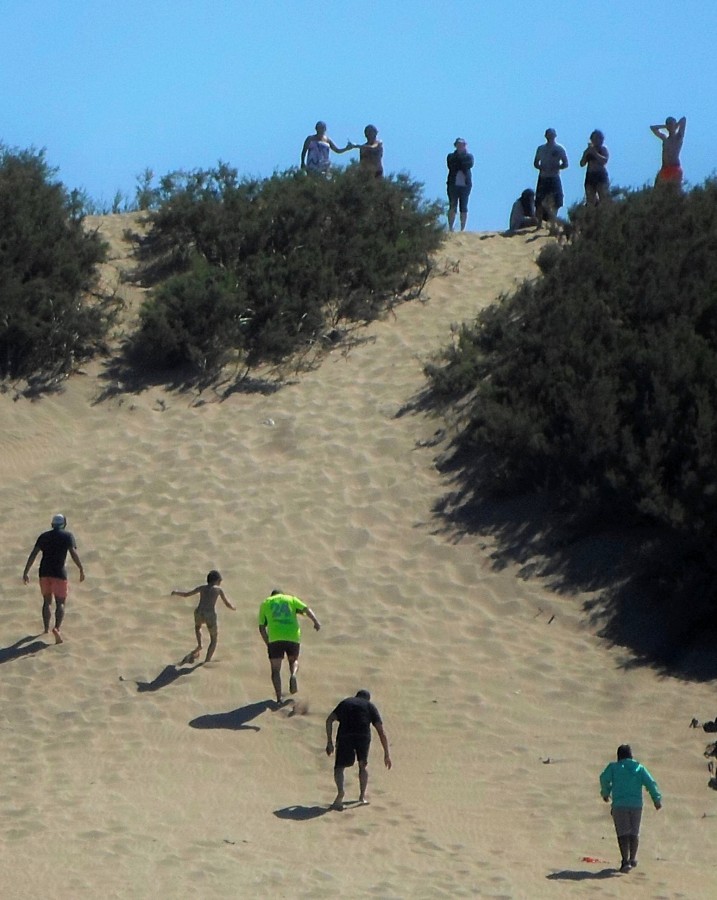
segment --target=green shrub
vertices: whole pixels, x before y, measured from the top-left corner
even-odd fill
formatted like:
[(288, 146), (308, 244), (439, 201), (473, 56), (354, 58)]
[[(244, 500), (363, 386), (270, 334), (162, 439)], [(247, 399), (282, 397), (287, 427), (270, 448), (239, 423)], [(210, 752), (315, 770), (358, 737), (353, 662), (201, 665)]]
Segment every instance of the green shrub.
[(102, 344), (111, 320), (110, 312), (100, 303), (89, 303), (85, 296), (96, 280), (96, 265), (105, 257), (105, 246), (96, 233), (86, 233), (83, 228), (79, 194), (68, 194), (62, 184), (54, 180), (55, 172), (47, 165), (43, 152), (11, 150), (0, 145), (0, 364), (0, 376), (11, 378), (69, 371), (76, 362), (93, 354)]
[[(238, 179), (236, 171), (221, 163), (216, 170), (171, 174), (160, 180), (158, 207), (151, 215), (151, 229), (142, 250), (145, 280), (156, 281), (173, 276), (150, 295), (141, 312), (139, 329), (132, 339), (133, 353), (147, 364), (170, 365), (188, 364), (218, 367), (229, 355), (239, 353), (249, 365), (283, 359), (310, 345), (341, 322), (368, 322), (424, 280), (430, 255), (440, 243), (439, 206), (422, 201), (421, 186), (405, 176), (383, 179), (368, 178), (355, 165), (329, 179), (314, 178), (293, 170), (259, 181)], [(197, 260), (202, 260), (202, 279), (213, 271), (224, 285), (223, 296), (232, 296), (212, 318), (213, 353), (205, 353), (207, 324), (201, 315), (188, 316), (184, 313), (190, 294), (205, 311), (197, 287)], [(194, 288), (182, 288), (186, 278), (193, 282)], [(158, 345), (172, 350), (168, 353), (156, 353)], [(225, 328), (220, 325), (221, 316), (229, 316)]]
[(469, 397), (469, 420), (462, 437), (463, 445), (490, 456), (490, 482), (502, 488), (548, 487), (570, 503), (592, 503), (623, 513), (645, 515), (709, 545), (717, 529), (717, 183), (710, 181), (684, 195), (670, 189), (641, 190), (607, 206), (573, 211), (576, 235), (571, 245), (550, 250), (542, 276), (480, 314), (458, 343), (427, 370), (435, 394)]

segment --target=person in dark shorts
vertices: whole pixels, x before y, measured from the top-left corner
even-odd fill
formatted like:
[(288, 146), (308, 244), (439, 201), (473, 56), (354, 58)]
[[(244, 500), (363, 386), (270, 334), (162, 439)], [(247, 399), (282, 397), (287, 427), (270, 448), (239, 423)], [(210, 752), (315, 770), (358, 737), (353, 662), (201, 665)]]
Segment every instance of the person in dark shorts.
[(384, 764), (389, 770), (392, 766), (388, 741), (379, 711), (371, 701), (370, 693), (366, 690), (359, 690), (355, 696), (343, 699), (326, 719), (326, 731), (327, 737), (326, 752), (329, 757), (334, 751), (332, 732), (334, 722), (339, 722), (334, 769), (334, 778), (337, 789), (337, 795), (332, 805), (332, 809), (343, 810), (344, 788), (344, 768), (353, 766), (354, 762), (358, 760), (358, 772), (360, 791), (358, 804), (367, 804), (366, 792), (368, 781), (368, 760), (371, 738), (371, 725), (376, 729), (384, 751)]
[(55, 626), (51, 629), (57, 644), (62, 643), (61, 629), (65, 612), (65, 604), (68, 593), (68, 583), (66, 565), (66, 559), (68, 552), (79, 571), (79, 581), (84, 581), (84, 570), (76, 549), (76, 542), (73, 534), (66, 530), (67, 522), (65, 515), (57, 513), (51, 520), (52, 529), (39, 535), (27, 560), (23, 574), (23, 581), (26, 585), (29, 581), (29, 572), (38, 554), (42, 554), (39, 570), (39, 578), (40, 588), (43, 599), (42, 616), (45, 635), (50, 631), (52, 601), (55, 600)]
[(539, 146), (536, 151), (534, 159), (534, 166), (539, 172), (535, 196), (536, 212), (539, 228), (542, 221), (553, 222), (563, 204), (563, 193), (560, 172), (568, 167), (568, 159), (565, 149), (556, 140), (556, 130), (549, 127), (545, 132), (546, 143)]
[(609, 179), (606, 167), (609, 159), (609, 152), (604, 143), (604, 134), (599, 130), (594, 130), (590, 136), (589, 142), (580, 160), (580, 167), (587, 167), (585, 181), (585, 188), (586, 204), (596, 206), (600, 203), (610, 199), (610, 188)]
[(374, 125), (368, 124), (363, 131), (366, 139), (364, 144), (355, 144), (350, 142), (350, 149), (359, 149), (359, 162), (361, 169), (370, 175), (379, 178), (383, 176), (383, 144), (378, 138), (378, 130)]
[(275, 691), (277, 704), (282, 702), (281, 667), (284, 656), (288, 659), (290, 673), (289, 686), (290, 693), (295, 694), (298, 690), (297, 675), (300, 650), (301, 632), (297, 615), (307, 615), (313, 623), (316, 631), (320, 630), (320, 623), (312, 610), (300, 598), (284, 593), (278, 589), (274, 589), (271, 594), (261, 603), (258, 618), (259, 632), (267, 647), (271, 668), (271, 680)]
[(218, 623), (216, 609), (216, 600), (221, 599), (227, 608), (236, 611), (236, 607), (228, 600), (220, 586), (222, 581), (222, 575), (216, 570), (211, 570), (207, 575), (206, 584), (200, 585), (189, 591), (171, 590), (171, 596), (189, 597), (199, 594), (199, 602), (194, 612), (195, 632), (198, 646), (186, 658), (188, 662), (193, 662), (199, 657), (202, 647), (201, 627), (206, 626), (210, 636), (210, 641), (205, 659), (205, 663), (211, 661), (216, 648), (218, 637)]
[(617, 750), (617, 761), (609, 763), (600, 776), (600, 791), (603, 801), (607, 803), (612, 798), (612, 814), (621, 856), (621, 873), (628, 873), (637, 866), (637, 855), (643, 800), (643, 787), (650, 795), (656, 810), (661, 810), (662, 799), (656, 782), (648, 770), (632, 757), (631, 746), (622, 744)]
[(468, 201), (472, 187), (472, 175), (471, 171), (474, 164), (474, 156), (467, 151), (467, 144), (464, 138), (457, 138), (454, 143), (455, 150), (446, 157), (448, 171), (447, 182), (447, 193), (449, 202), (448, 219), (449, 231), (453, 231), (456, 214), (459, 210), (461, 231), (465, 230), (468, 210)]

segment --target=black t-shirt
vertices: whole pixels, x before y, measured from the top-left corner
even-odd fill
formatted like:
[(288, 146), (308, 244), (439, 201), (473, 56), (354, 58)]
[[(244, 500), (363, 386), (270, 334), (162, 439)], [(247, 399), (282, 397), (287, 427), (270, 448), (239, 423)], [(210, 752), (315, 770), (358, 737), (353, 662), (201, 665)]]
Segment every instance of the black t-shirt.
[(65, 530), (54, 529), (40, 535), (36, 542), (36, 547), (42, 551), (42, 558), (40, 563), (39, 572), (39, 577), (51, 577), (63, 579), (67, 579), (67, 572), (65, 565), (67, 554), (71, 548), (76, 549), (76, 544), (73, 534)]
[(376, 706), (368, 700), (358, 697), (351, 697), (343, 700), (336, 707), (333, 712), (339, 722), (338, 736), (345, 735), (356, 735), (370, 739), (370, 725), (382, 725), (382, 720)]

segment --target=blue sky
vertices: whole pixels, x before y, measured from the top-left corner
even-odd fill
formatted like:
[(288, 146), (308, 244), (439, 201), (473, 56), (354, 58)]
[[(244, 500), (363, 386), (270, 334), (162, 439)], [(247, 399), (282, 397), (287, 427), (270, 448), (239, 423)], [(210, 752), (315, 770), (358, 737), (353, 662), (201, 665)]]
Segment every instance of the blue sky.
[[(713, 64), (717, 3), (712, 0), (613, 0), (540, 4), (518, 0), (204, 0), (3, 0), (0, 36), (0, 140), (12, 147), (42, 147), (68, 188), (82, 188), (99, 201), (110, 202), (117, 190), (134, 197), (136, 177), (148, 167), (159, 176), (175, 169), (209, 168), (221, 158), (249, 176), (261, 176), (298, 164), (302, 142), (318, 118), (327, 122), (334, 142), (360, 141), (366, 123), (375, 123), (384, 142), (386, 171), (406, 171), (425, 184), (427, 198), (445, 198), (445, 158), (456, 136), (464, 136), (476, 158), (468, 226), (472, 230), (504, 229), (511, 203), (524, 187), (534, 185), (533, 155), (546, 127), (554, 126), (571, 162), (563, 177), (567, 204), (582, 198), (583, 171), (577, 163), (592, 129), (602, 129), (611, 154), (610, 173), (614, 185), (639, 186), (652, 181), (659, 166), (660, 146), (648, 127), (669, 115), (689, 117), (682, 157), (686, 180), (697, 184), (717, 169), (714, 139), (707, 134), (717, 118)], [(340, 164), (357, 154), (334, 157)]]

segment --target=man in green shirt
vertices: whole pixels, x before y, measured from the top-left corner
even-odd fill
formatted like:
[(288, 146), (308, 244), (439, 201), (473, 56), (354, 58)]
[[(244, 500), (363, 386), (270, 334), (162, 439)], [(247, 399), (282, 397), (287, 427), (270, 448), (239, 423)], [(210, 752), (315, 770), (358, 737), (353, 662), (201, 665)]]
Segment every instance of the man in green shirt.
[(276, 695), (277, 703), (281, 703), (282, 695), (280, 670), (285, 653), (290, 667), (289, 691), (293, 694), (298, 690), (297, 681), (298, 659), (300, 651), (301, 631), (298, 620), (298, 615), (307, 615), (312, 621), (317, 632), (320, 628), (320, 623), (312, 610), (299, 598), (274, 589), (271, 595), (261, 603), (258, 618), (259, 631), (267, 647), (271, 668), (271, 679)]

